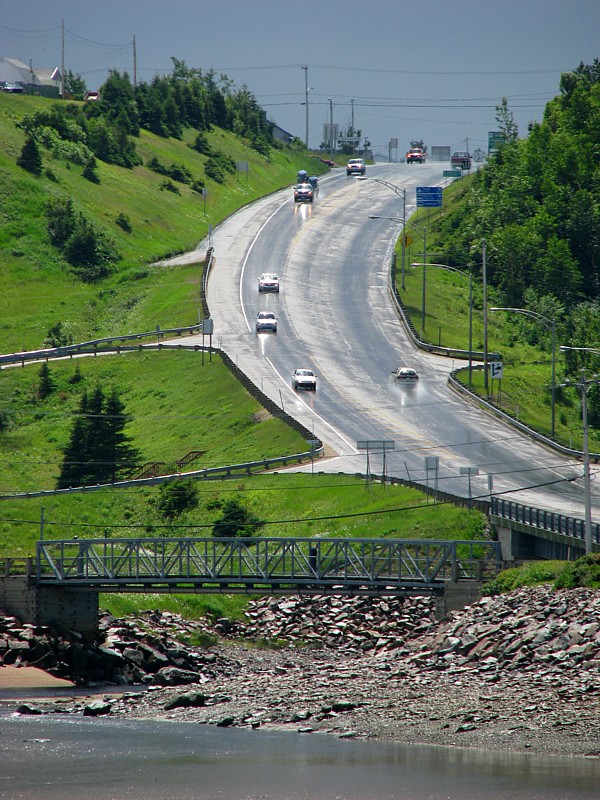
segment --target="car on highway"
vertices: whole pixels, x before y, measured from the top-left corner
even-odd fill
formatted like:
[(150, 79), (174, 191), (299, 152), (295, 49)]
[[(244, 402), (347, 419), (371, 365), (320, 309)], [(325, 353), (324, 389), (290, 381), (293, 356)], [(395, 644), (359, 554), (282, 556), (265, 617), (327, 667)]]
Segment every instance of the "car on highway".
[(418, 374), (415, 369), (411, 368), (403, 367), (398, 367), (392, 374), (399, 380), (403, 381), (412, 382), (418, 380), (419, 378)]
[(294, 202), (308, 202), (312, 203), (314, 198), (314, 191), (312, 185), (309, 183), (303, 183), (295, 186), (294, 191)]
[(423, 149), (418, 147), (411, 147), (407, 152), (405, 156), (405, 160), (407, 164), (416, 163), (425, 163), (426, 155)]
[(262, 311), (257, 313), (255, 324), (256, 332), (266, 332), (268, 331), (277, 332), (277, 318), (273, 312), (266, 311)]
[(258, 280), (258, 292), (274, 292), (278, 293), (280, 289), (279, 279), (276, 273), (262, 273)]
[(453, 168), (458, 168), (466, 170), (470, 170), (472, 165), (472, 157), (468, 152), (464, 151), (457, 151), (452, 154), (450, 161)]
[(316, 385), (317, 379), (313, 371), (309, 369), (299, 368), (294, 370), (292, 377), (292, 386), (294, 390), (301, 389), (316, 391)]
[(366, 171), (366, 164), (362, 158), (353, 158), (348, 161), (346, 168), (346, 174), (349, 175), (358, 175), (356, 174), (364, 175)]

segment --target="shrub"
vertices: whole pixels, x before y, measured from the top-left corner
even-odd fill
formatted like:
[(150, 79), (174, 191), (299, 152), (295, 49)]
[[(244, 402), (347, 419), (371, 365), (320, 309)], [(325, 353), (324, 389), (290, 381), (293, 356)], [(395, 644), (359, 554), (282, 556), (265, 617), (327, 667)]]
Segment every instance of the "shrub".
[(208, 156), (212, 154), (212, 149), (205, 134), (199, 132), (194, 141), (190, 146), (192, 149), (201, 154)]
[(123, 230), (128, 233), (132, 233), (132, 225), (129, 217), (123, 213), (119, 213), (115, 221), (116, 224)]
[(198, 506), (198, 489), (195, 481), (189, 479), (187, 480), (177, 480), (161, 484), (156, 504), (158, 510), (163, 519), (172, 521), (175, 517)]
[(88, 180), (93, 183), (99, 184), (100, 180), (97, 171), (97, 163), (94, 157), (92, 155), (86, 163), (84, 168), (82, 172), (82, 176)]
[(253, 537), (259, 529), (264, 526), (265, 522), (257, 517), (241, 503), (235, 499), (225, 501), (222, 505), (222, 514), (220, 518), (215, 521), (212, 531), (213, 536), (218, 537)]
[(160, 189), (163, 190), (169, 191), (176, 194), (180, 194), (180, 190), (171, 180), (166, 180), (160, 183)]

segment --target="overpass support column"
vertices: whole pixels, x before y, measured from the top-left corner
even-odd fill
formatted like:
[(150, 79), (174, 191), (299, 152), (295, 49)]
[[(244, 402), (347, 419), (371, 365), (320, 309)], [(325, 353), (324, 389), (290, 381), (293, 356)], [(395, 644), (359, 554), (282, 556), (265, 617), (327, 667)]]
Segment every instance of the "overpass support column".
[(506, 562), (511, 562), (515, 560), (518, 550), (518, 542), (519, 534), (515, 532), (509, 527), (496, 523), (495, 526), (501, 548), (502, 559)]
[(58, 586), (37, 586), (25, 576), (11, 576), (0, 579), (0, 607), (23, 622), (52, 627), (58, 631), (71, 630), (79, 632), (88, 639), (94, 639), (98, 632), (98, 617), (99, 605), (97, 592), (79, 589), (68, 589)]

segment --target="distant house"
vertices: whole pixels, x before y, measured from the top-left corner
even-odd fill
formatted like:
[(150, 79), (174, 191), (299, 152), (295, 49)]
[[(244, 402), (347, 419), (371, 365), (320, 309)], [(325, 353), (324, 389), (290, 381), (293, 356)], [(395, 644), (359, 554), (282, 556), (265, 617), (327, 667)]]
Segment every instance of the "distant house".
[(59, 68), (43, 69), (34, 69), (17, 58), (0, 57), (0, 83), (4, 82), (21, 84), (27, 93), (37, 93), (47, 96), (56, 97), (60, 95), (61, 74)]
[(38, 86), (53, 88), (60, 95), (62, 77), (60, 70), (57, 66), (53, 68), (40, 68), (36, 69), (37, 81)]
[(291, 134), (276, 124), (271, 121), (272, 129), (272, 134), (274, 139), (284, 142), (287, 144), (291, 143), (295, 137)]

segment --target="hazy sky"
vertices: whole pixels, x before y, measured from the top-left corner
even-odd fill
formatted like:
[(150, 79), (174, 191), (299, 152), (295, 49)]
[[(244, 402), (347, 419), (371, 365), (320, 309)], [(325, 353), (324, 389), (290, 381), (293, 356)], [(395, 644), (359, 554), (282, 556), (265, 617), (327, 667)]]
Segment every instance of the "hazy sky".
[(487, 132), (496, 128), (495, 107), (505, 95), (523, 136), (530, 121), (541, 119), (545, 103), (558, 93), (560, 73), (600, 57), (600, 0), (281, 0), (13, 0), (2, 0), (3, 13), (0, 19), (0, 56), (17, 58), (34, 67), (61, 66), (61, 19), (65, 27), (64, 67), (82, 76), (90, 89), (97, 89), (111, 68), (133, 75), (133, 36), (136, 41), (138, 82), (172, 71), (172, 55), (192, 67), (226, 73), (239, 86), (246, 84), (270, 118), (301, 139), (306, 138), (305, 73), (301, 66), (308, 66), (310, 146), (318, 146), (323, 137), (323, 123), (329, 121), (331, 98), (334, 122), (345, 128), (354, 112), (354, 124), (371, 142), (376, 151), (386, 152), (389, 140), (396, 137), (402, 154), (412, 138), (423, 139), (428, 146), (445, 145), (462, 150), (468, 137), (470, 149), (487, 147)]

